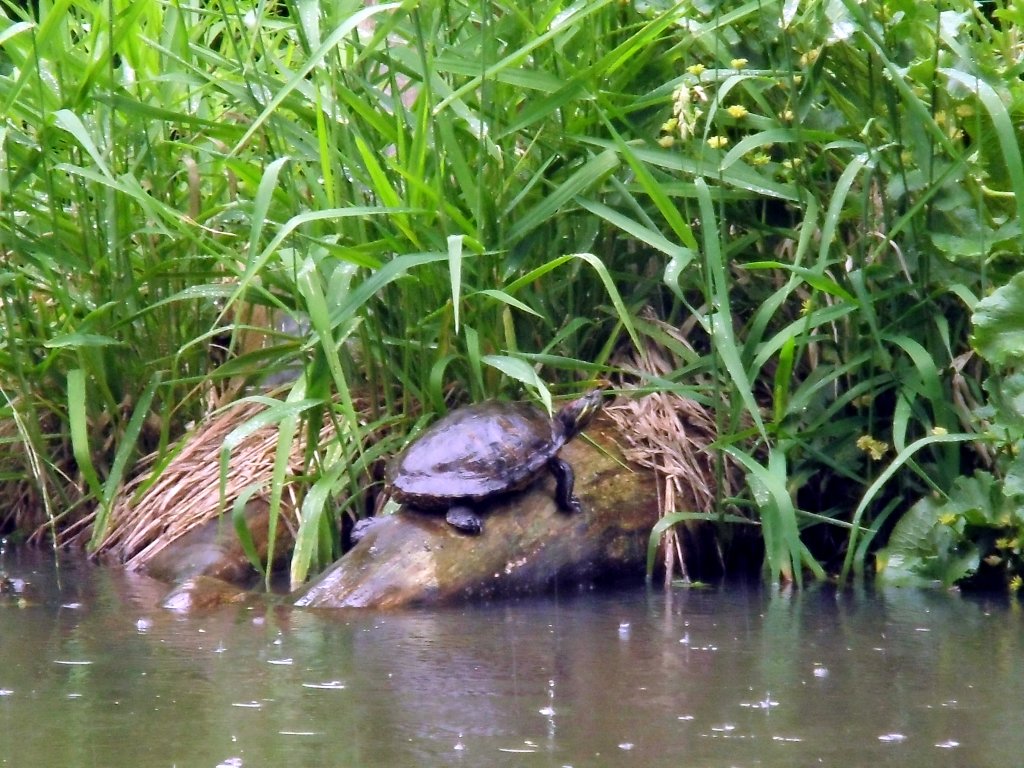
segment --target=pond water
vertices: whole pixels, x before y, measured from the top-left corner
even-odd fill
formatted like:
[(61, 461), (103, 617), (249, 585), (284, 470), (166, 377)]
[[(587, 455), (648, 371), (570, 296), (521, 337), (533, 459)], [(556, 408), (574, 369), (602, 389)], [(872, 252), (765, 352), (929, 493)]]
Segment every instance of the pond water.
[(848, 592), (820, 589), (773, 595), (758, 587), (736, 586), (671, 591), (636, 589), (599, 594), (571, 594), (469, 607), (401, 612), (332, 612), (232, 607), (190, 618), (154, 608), (165, 588), (144, 578), (65, 559), (55, 568), (53, 554), (8, 550), (0, 561), (0, 571), (26, 582), (21, 595), (0, 595), (0, 766), (99, 766), (614, 766), (1015, 766), (1024, 754), (1024, 628), (1018, 603), (920, 591)]

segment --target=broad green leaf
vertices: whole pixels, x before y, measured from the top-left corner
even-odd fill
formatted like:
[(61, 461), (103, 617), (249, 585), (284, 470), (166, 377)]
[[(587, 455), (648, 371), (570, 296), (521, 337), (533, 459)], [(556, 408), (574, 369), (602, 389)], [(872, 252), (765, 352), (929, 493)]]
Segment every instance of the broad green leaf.
[(972, 320), (974, 330), (972, 343), (977, 352), (988, 361), (996, 365), (1010, 365), (1024, 363), (1024, 271), (1014, 276), (1009, 282), (975, 304)]

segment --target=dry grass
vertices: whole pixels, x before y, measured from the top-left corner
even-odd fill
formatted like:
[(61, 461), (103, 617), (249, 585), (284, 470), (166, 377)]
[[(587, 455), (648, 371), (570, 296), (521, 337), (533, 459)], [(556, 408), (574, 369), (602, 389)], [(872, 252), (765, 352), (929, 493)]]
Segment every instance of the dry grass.
[[(242, 493), (253, 487), (258, 489), (252, 498), (268, 499), (278, 434), (275, 425), (266, 426), (249, 435), (231, 455), (223, 506), (220, 491), (219, 457), (224, 439), (234, 429), (263, 410), (263, 405), (246, 403), (228, 409), (211, 418), (179, 444), (180, 450), (164, 468), (153, 468), (154, 455), (140, 462), (140, 472), (121, 491), (112, 510), (107, 533), (98, 546), (97, 553), (124, 563), (130, 568), (140, 568), (169, 544), (190, 531), (216, 518), (225, 510), (229, 510)], [(286, 484), (281, 505), (281, 520), (294, 534), (298, 526), (299, 499), (294, 485)], [(65, 543), (83, 543), (91, 534), (92, 515), (72, 530), (65, 531)], [(302, 474), (304, 445), (297, 439), (289, 460), (289, 475)]]
[[(626, 458), (654, 472), (658, 485), (658, 495), (662, 516), (681, 511), (704, 513), (715, 512), (717, 499), (732, 495), (741, 478), (735, 466), (725, 461), (719, 468), (717, 455), (709, 448), (717, 436), (713, 413), (695, 400), (675, 393), (662, 391), (635, 398), (623, 397), (605, 409), (621, 431)], [(680, 366), (668, 351), (649, 342), (643, 349), (616, 361), (622, 370), (635, 372), (635, 376), (620, 385), (623, 390), (639, 388), (633, 382), (655, 377), (667, 377)], [(685, 579), (689, 579), (685, 538), (672, 528), (666, 532), (664, 543), (666, 580), (671, 579), (677, 568)], [(689, 346), (685, 336), (686, 329), (675, 329), (648, 315), (647, 322), (656, 323), (680, 344)], [(693, 542), (698, 541), (697, 530), (703, 523), (689, 521), (685, 528)], [(715, 558), (722, 564), (721, 552), (716, 549)]]
[(44, 540), (39, 532), (52, 533), (66, 519), (78, 513), (87, 501), (84, 484), (73, 479), (75, 463), (69, 446), (60, 441), (55, 428), (56, 420), (51, 413), (44, 414), (37, 433), (49, 453), (44, 456), (34, 444), (21, 415), (21, 403), (19, 398), (9, 399), (4, 419), (0, 419), (0, 531), (11, 530), (20, 532), (37, 531), (34, 541)]
[(30, 530), (41, 524), (39, 513), (43, 505), (27, 472), (26, 455), (30, 462), (34, 457), (29, 451), (28, 443), (23, 439), (13, 418), (0, 420), (0, 474), (4, 479), (0, 499), (0, 530), (11, 528), (19, 530)]

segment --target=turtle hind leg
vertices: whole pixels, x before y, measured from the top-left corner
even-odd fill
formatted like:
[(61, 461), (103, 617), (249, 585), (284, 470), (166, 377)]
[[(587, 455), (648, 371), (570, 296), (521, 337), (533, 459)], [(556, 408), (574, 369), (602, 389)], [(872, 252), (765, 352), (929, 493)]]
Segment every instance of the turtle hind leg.
[(482, 530), (483, 525), (481, 519), (471, 507), (463, 505), (455, 505), (450, 507), (446, 515), (446, 520), (449, 525), (463, 533), (474, 535), (479, 534)]
[(556, 486), (555, 499), (556, 503), (561, 510), (568, 513), (578, 513), (582, 511), (581, 501), (573, 494), (574, 484), (574, 472), (570, 464), (557, 456), (549, 460), (548, 465), (550, 470), (556, 479)]

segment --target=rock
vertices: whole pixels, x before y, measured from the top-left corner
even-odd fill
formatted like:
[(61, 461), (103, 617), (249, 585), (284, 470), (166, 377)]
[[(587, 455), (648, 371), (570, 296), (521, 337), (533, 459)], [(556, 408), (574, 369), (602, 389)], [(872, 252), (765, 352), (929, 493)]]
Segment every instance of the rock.
[[(225, 514), (185, 534), (169, 544), (147, 562), (143, 570), (149, 576), (168, 583), (181, 583), (198, 576), (214, 578), (230, 584), (241, 585), (251, 584), (258, 574), (246, 555), (229, 514)], [(253, 498), (246, 504), (245, 519), (256, 551), (263, 562), (267, 560), (269, 520), (269, 504), (264, 498)], [(278, 522), (275, 544), (275, 561), (280, 562), (290, 554), (294, 541), (282, 518)]]
[(259, 602), (261, 597), (258, 593), (250, 592), (243, 588), (218, 578), (200, 575), (183, 581), (166, 595), (161, 602), (161, 608), (179, 613), (190, 614), (216, 609), (227, 605)]
[(614, 439), (614, 429), (601, 417), (585, 434), (601, 447), (596, 448), (581, 437), (566, 445), (559, 454), (573, 465), (576, 473), (576, 491), (584, 507), (580, 514), (566, 514), (555, 506), (555, 479), (547, 473), (527, 490), (492, 500), (478, 507), (483, 517), (483, 532), (477, 536), (460, 533), (447, 524), (443, 514), (432, 514), (405, 508), (373, 525), (353, 549), (293, 597), (296, 606), (319, 608), (363, 607), (387, 608), (446, 603), (543, 592), (557, 585), (576, 586), (621, 579), (643, 580), (648, 536), (658, 517), (658, 502), (653, 472), (627, 466)]

